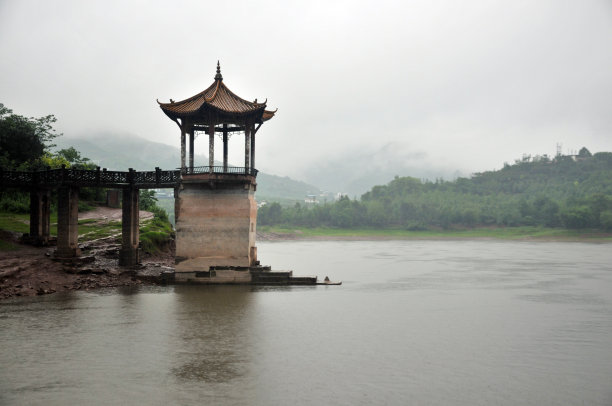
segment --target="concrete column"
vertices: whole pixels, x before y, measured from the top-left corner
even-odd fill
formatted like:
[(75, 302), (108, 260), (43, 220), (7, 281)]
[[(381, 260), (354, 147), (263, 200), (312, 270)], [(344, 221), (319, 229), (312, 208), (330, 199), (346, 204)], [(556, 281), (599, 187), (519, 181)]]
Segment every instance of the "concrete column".
[(119, 266), (133, 266), (139, 264), (139, 190), (132, 187), (127, 187), (123, 189), (122, 208), (122, 247), (120, 251), (119, 262)]
[(223, 124), (223, 171), (226, 172), (228, 171), (228, 137), (227, 124)]
[(245, 173), (250, 173), (249, 169), (248, 169), (250, 165), (250, 148), (251, 130), (251, 126), (247, 124), (245, 127), (245, 163), (244, 165), (245, 169)]
[(189, 172), (193, 174), (194, 160), (194, 131), (192, 128), (189, 133)]
[[(251, 170), (255, 169), (255, 134), (254, 131), (251, 135), (250, 152), (250, 166)], [(253, 173), (253, 171), (250, 172)]]
[(214, 124), (210, 124), (208, 133), (209, 135), (209, 172), (212, 173), (214, 172), (214, 135), (215, 131)]
[(186, 166), (186, 135), (184, 127), (181, 127), (181, 163), (180, 168), (181, 166), (181, 171), (184, 171)]
[(45, 245), (48, 243), (50, 230), (50, 191), (38, 189), (30, 192), (30, 229), (29, 236), (32, 243)]
[(78, 187), (73, 187), (66, 186), (58, 188), (58, 234), (56, 256), (62, 258), (74, 257), (80, 255), (80, 251), (78, 247)]

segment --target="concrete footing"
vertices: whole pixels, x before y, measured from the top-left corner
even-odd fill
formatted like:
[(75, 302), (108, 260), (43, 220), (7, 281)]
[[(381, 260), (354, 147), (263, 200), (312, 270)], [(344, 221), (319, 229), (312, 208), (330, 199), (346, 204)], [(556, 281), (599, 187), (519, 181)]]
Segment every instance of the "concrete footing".
[(253, 267), (211, 267), (206, 271), (182, 272), (175, 272), (174, 279), (176, 283), (201, 284), (215, 285), (216, 284), (238, 284), (261, 285), (317, 285), (317, 277), (293, 277), (293, 271), (271, 271), (270, 267), (258, 266)]

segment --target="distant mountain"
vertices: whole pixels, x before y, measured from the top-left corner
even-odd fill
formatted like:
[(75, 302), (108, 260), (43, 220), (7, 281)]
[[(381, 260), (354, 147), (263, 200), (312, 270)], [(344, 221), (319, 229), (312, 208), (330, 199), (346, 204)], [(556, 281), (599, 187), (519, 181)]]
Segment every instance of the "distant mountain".
[(73, 147), (80, 152), (82, 156), (89, 158), (98, 166), (112, 170), (126, 170), (130, 168), (137, 170), (153, 170), (156, 166), (166, 170), (178, 168), (180, 161), (180, 149), (161, 143), (152, 142), (143, 138), (132, 135), (108, 133), (101, 133), (94, 136), (83, 138), (69, 137), (63, 136), (54, 140), (57, 145), (56, 149)]
[[(85, 138), (69, 137), (63, 136), (54, 140), (57, 145), (56, 149), (73, 147), (98, 166), (112, 170), (126, 170), (130, 168), (137, 170), (153, 170), (156, 165), (165, 170), (177, 168), (180, 164), (180, 151), (178, 147), (150, 141), (144, 138), (128, 134), (101, 133)], [(319, 187), (285, 177), (267, 174), (259, 172), (257, 179), (257, 200), (286, 201), (302, 201), (307, 194), (320, 194)], [(208, 162), (208, 157), (201, 155), (195, 155), (196, 162)]]
[(314, 162), (305, 178), (305, 181), (318, 184), (326, 190), (343, 193), (351, 197), (359, 197), (376, 185), (386, 184), (398, 176), (410, 176), (415, 178), (433, 180), (440, 178), (450, 180), (466, 175), (454, 169), (445, 168), (443, 164), (431, 163), (431, 158), (422, 152), (406, 151), (406, 147), (395, 143), (389, 143), (375, 150), (369, 151), (347, 151), (331, 159), (327, 158), (318, 162)]

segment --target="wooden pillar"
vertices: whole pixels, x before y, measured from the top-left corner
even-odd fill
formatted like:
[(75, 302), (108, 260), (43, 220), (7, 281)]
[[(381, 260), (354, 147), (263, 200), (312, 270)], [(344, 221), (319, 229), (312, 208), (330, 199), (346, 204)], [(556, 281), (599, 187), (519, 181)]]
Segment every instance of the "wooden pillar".
[(248, 123), (245, 127), (245, 163), (244, 165), (246, 174), (250, 173), (249, 169), (250, 163), (250, 149), (251, 127)]
[(30, 242), (39, 245), (45, 245), (48, 243), (50, 231), (50, 190), (35, 189), (30, 192), (30, 230), (29, 234)]
[(225, 174), (228, 170), (228, 133), (227, 129), (228, 127), (226, 123), (224, 123), (223, 126), (223, 171)]
[(63, 186), (58, 189), (58, 231), (56, 256), (62, 258), (78, 256), (80, 253), (78, 246), (78, 187)]
[(122, 248), (120, 249), (119, 262), (119, 266), (133, 266), (139, 264), (139, 189), (132, 187), (125, 187), (123, 190), (122, 205)]
[(209, 135), (209, 172), (212, 173), (214, 172), (214, 137), (215, 129), (214, 124), (210, 124), (208, 133)]
[(250, 163), (251, 173), (253, 173), (253, 169), (255, 169), (255, 132), (253, 131), (251, 135), (250, 152)]
[(192, 127), (189, 132), (189, 173), (193, 173), (194, 163), (194, 131)]
[(181, 172), (185, 172), (186, 162), (186, 134), (185, 129), (182, 125), (181, 128), (181, 163), (180, 168), (181, 166)]

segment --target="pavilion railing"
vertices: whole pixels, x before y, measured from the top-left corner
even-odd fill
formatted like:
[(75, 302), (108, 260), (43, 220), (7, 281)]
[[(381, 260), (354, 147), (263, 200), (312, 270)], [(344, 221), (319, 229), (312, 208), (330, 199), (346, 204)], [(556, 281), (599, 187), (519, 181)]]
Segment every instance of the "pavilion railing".
[(258, 173), (258, 170), (253, 168), (248, 167), (218, 166), (200, 166), (196, 167), (186, 167), (182, 168), (181, 173), (185, 175), (194, 174), (205, 174), (209, 173), (218, 174), (229, 174), (234, 175), (238, 174), (245, 175), (250, 175), (256, 177)]

